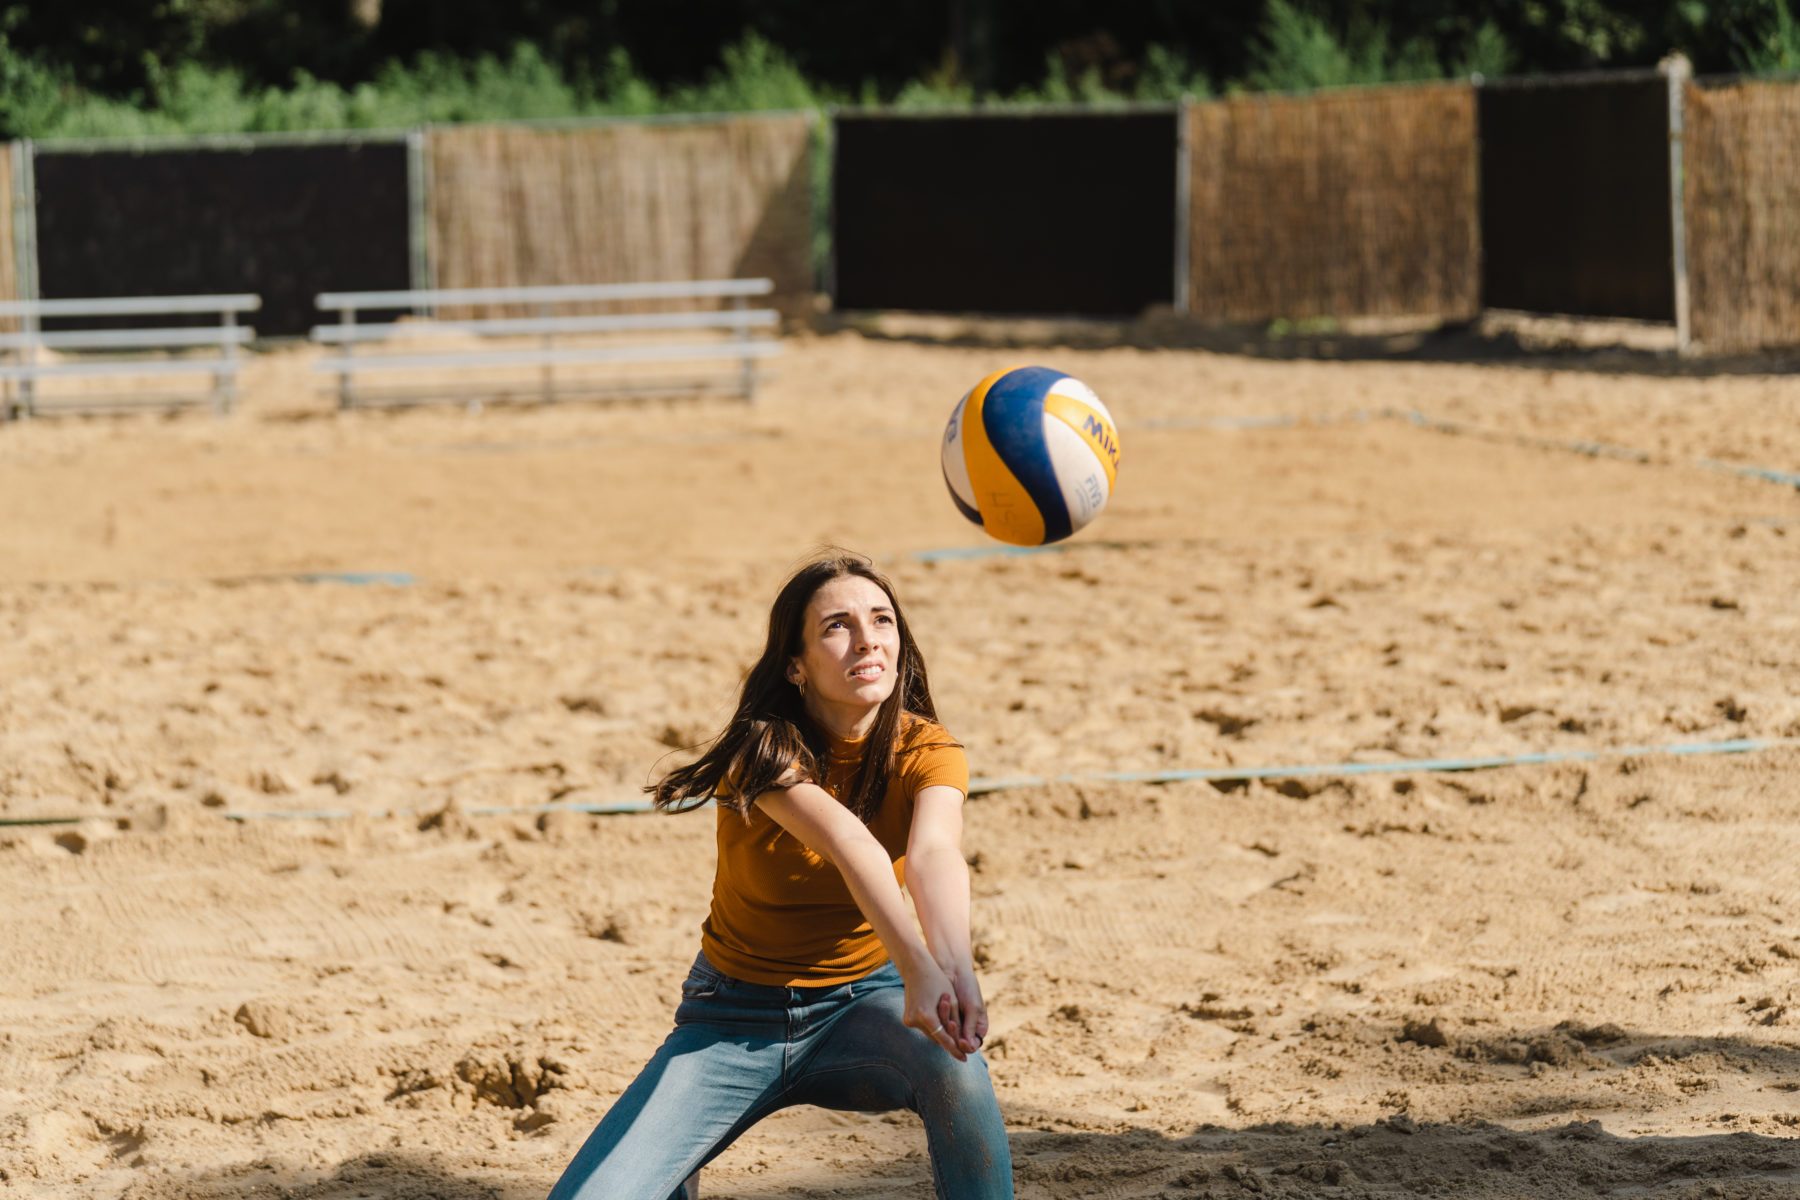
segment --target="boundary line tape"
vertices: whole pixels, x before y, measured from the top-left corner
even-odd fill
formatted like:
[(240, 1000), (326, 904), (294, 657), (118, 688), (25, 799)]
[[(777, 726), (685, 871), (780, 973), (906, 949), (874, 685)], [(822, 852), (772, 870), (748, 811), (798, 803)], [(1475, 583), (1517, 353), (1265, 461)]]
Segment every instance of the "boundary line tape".
[[(1633, 758), (1741, 754), (1800, 747), (1800, 737), (1777, 737), (1544, 751), (1509, 755), (1468, 756), (1382, 761), (1138, 771), (1075, 772), (1051, 776), (978, 777), (971, 780), (970, 797), (1023, 788), (1076, 783), (1136, 783), (1159, 784), (1192, 781), (1225, 781), (1373, 775), (1461, 773), (1519, 766), (1602, 761)], [(565, 811), (588, 815), (619, 815), (654, 811), (648, 800), (610, 804), (563, 802), (517, 806), (481, 806), (462, 810), (466, 816), (533, 815)], [(239, 823), (256, 820), (341, 820), (355, 817), (426, 816), (436, 809), (345, 810), (323, 809), (224, 812), (219, 816)], [(88, 817), (33, 817), (29, 818), (0, 818), (0, 827), (76, 824)]]
[(1010, 789), (1064, 783), (1112, 782), (1156, 784), (1189, 781), (1219, 781), (1404, 774), (1457, 773), (1518, 766), (1600, 761), (1632, 758), (1747, 753), (1800, 746), (1800, 737), (1765, 739), (1749, 738), (1710, 742), (1634, 745), (1608, 748), (1534, 752), (1519, 754), (1363, 762), (1137, 771), (1068, 773), (1054, 776), (1023, 776), (971, 781), (971, 795)]

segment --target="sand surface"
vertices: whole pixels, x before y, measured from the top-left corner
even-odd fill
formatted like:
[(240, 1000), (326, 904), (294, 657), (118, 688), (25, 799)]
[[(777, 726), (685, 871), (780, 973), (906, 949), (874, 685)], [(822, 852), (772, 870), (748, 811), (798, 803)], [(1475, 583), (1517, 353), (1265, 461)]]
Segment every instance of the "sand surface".
[[(794, 339), (761, 400), (331, 414), (300, 350), (260, 358), (236, 415), (42, 420), (0, 428), (0, 818), (81, 820), (0, 828), (0, 1193), (42, 1199), (538, 1197), (663, 1036), (709, 895), (712, 817), (590, 816), (535, 806), (628, 803), (671, 755), (718, 728), (785, 570), (822, 541), (862, 548), (892, 573), (929, 659), (941, 713), (983, 778), (1398, 760), (1800, 737), (1800, 493), (1741, 468), (1800, 470), (1800, 384), (1781, 376), (1658, 377), (1536, 365), (1276, 362), (1184, 350), (947, 347), (842, 334)], [(1025, 1197), (1800, 1197), (1800, 746), (1729, 755), (1630, 755), (1500, 770), (1152, 784), (1081, 779), (994, 790), (968, 805), (977, 940), (995, 1027), (989, 1051)], [(1123, 426), (1121, 489), (1103, 519), (1058, 554), (953, 556), (989, 544), (951, 508), (935, 465), (941, 420), (975, 378), (1008, 361), (1044, 361), (1087, 379)], [(705, 1174), (707, 1196), (917, 1197), (931, 1190), (917, 1119), (791, 1110), (754, 1129)], [(228, 820), (228, 815), (332, 811), (342, 819)], [(381, 572), (384, 585), (307, 578)]]

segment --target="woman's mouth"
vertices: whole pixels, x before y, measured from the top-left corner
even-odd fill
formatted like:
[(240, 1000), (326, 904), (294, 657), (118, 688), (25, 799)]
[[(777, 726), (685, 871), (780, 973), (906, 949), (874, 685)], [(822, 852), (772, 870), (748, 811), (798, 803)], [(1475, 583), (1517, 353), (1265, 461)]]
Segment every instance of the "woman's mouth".
[(879, 663), (866, 663), (854, 668), (849, 675), (854, 679), (867, 682), (877, 679), (883, 674), (885, 667)]

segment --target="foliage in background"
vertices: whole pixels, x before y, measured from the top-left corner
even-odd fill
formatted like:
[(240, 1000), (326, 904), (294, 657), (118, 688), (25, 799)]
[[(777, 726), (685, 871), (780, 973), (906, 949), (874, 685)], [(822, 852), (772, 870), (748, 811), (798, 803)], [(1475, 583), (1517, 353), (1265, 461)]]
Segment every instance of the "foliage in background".
[(1269, 0), (1264, 25), (1242, 85), (1251, 91), (1298, 91), (1323, 88), (1431, 80), (1480, 74), (1492, 77), (1506, 73), (1512, 63), (1512, 53), (1498, 27), (1487, 21), (1475, 29), (1457, 57), (1441, 62), (1436, 48), (1423, 36), (1397, 43), (1386, 24), (1365, 18), (1352, 21), (1340, 35), (1323, 17), (1284, 0)]
[(1175, 102), (1187, 97), (1206, 98), (1214, 92), (1211, 81), (1197, 64), (1183, 52), (1158, 45), (1147, 47), (1135, 89), (1135, 98), (1142, 102)]
[[(799, 0), (720, 0), (701, 11), (637, 0), (548, 0), (471, 10), (465, 20), (431, 0), (349, 0), (315, 10), (277, 0), (168, 0), (122, 7), (98, 24), (86, 6), (0, 2), (0, 137), (63, 137), (398, 128), (424, 123), (790, 109), (831, 104), (945, 110), (983, 104), (1109, 104), (1171, 101), (1223, 91), (1291, 90), (1652, 62), (1672, 48), (1687, 51), (1701, 70), (1800, 74), (1800, 27), (1790, 0), (1549, 0), (1478, 10), (1444, 0), (1269, 0), (1260, 8), (1157, 5), (1102, 13), (1074, 0), (949, 0), (898, 8), (868, 0), (835, 0), (829, 7)], [(477, 52), (483, 46), (513, 46), (502, 54)]]
[(1793, 75), (1800, 72), (1800, 27), (1787, 0), (1769, 0), (1768, 9), (1755, 15), (1758, 19), (1746, 22), (1737, 32), (1736, 45), (1733, 56), (1735, 66), (1742, 72), (1752, 74)]
[(1386, 26), (1363, 22), (1340, 37), (1324, 18), (1282, 0), (1271, 0), (1244, 84), (1251, 91), (1293, 91), (1441, 77), (1433, 50), (1418, 39), (1393, 48)]
[[(253, 86), (236, 70), (188, 63), (167, 71), (152, 64), (144, 88), (121, 98), (99, 95), (80, 86), (67, 71), (57, 71), (13, 50), (0, 34), (0, 135), (39, 138), (394, 129), (429, 123), (803, 109), (831, 104), (927, 109), (968, 107), (976, 102), (971, 87), (947, 72), (916, 80), (886, 98), (871, 85), (856, 95), (841, 94), (808, 80), (781, 49), (753, 34), (724, 50), (719, 68), (697, 83), (661, 91), (639, 74), (624, 51), (616, 48), (586, 87), (571, 81), (533, 46), (521, 42), (506, 56), (460, 60), (429, 52), (409, 64), (387, 64), (371, 82), (346, 87), (299, 73), (286, 88)], [(1001, 104), (1114, 104), (1209, 95), (1210, 83), (1188, 58), (1176, 52), (1153, 47), (1137, 87), (1129, 93), (1108, 88), (1093, 68), (1075, 76), (1060, 58), (1049, 58), (1041, 84), (986, 101)]]

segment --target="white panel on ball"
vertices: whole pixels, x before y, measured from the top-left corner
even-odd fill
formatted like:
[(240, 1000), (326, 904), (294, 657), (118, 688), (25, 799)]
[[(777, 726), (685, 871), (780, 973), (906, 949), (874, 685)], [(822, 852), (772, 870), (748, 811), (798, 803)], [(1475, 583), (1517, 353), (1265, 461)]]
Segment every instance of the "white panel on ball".
[(1095, 409), (1107, 422), (1116, 428), (1116, 423), (1107, 407), (1087, 384), (1075, 378), (1065, 376), (1054, 384), (1049, 390), (1050, 394), (1063, 395), (1079, 401)]
[(1078, 531), (1095, 517), (1108, 500), (1108, 485), (1104, 467), (1086, 440), (1063, 420), (1053, 414), (1045, 414), (1043, 420), (1046, 443), (1056, 479), (1059, 485), (1070, 517), (1071, 532)]
[(942, 469), (948, 485), (958, 498), (971, 509), (978, 508), (974, 490), (968, 472), (964, 449), (962, 431), (962, 421), (968, 398), (966, 394), (955, 408), (948, 423), (942, 451)]

